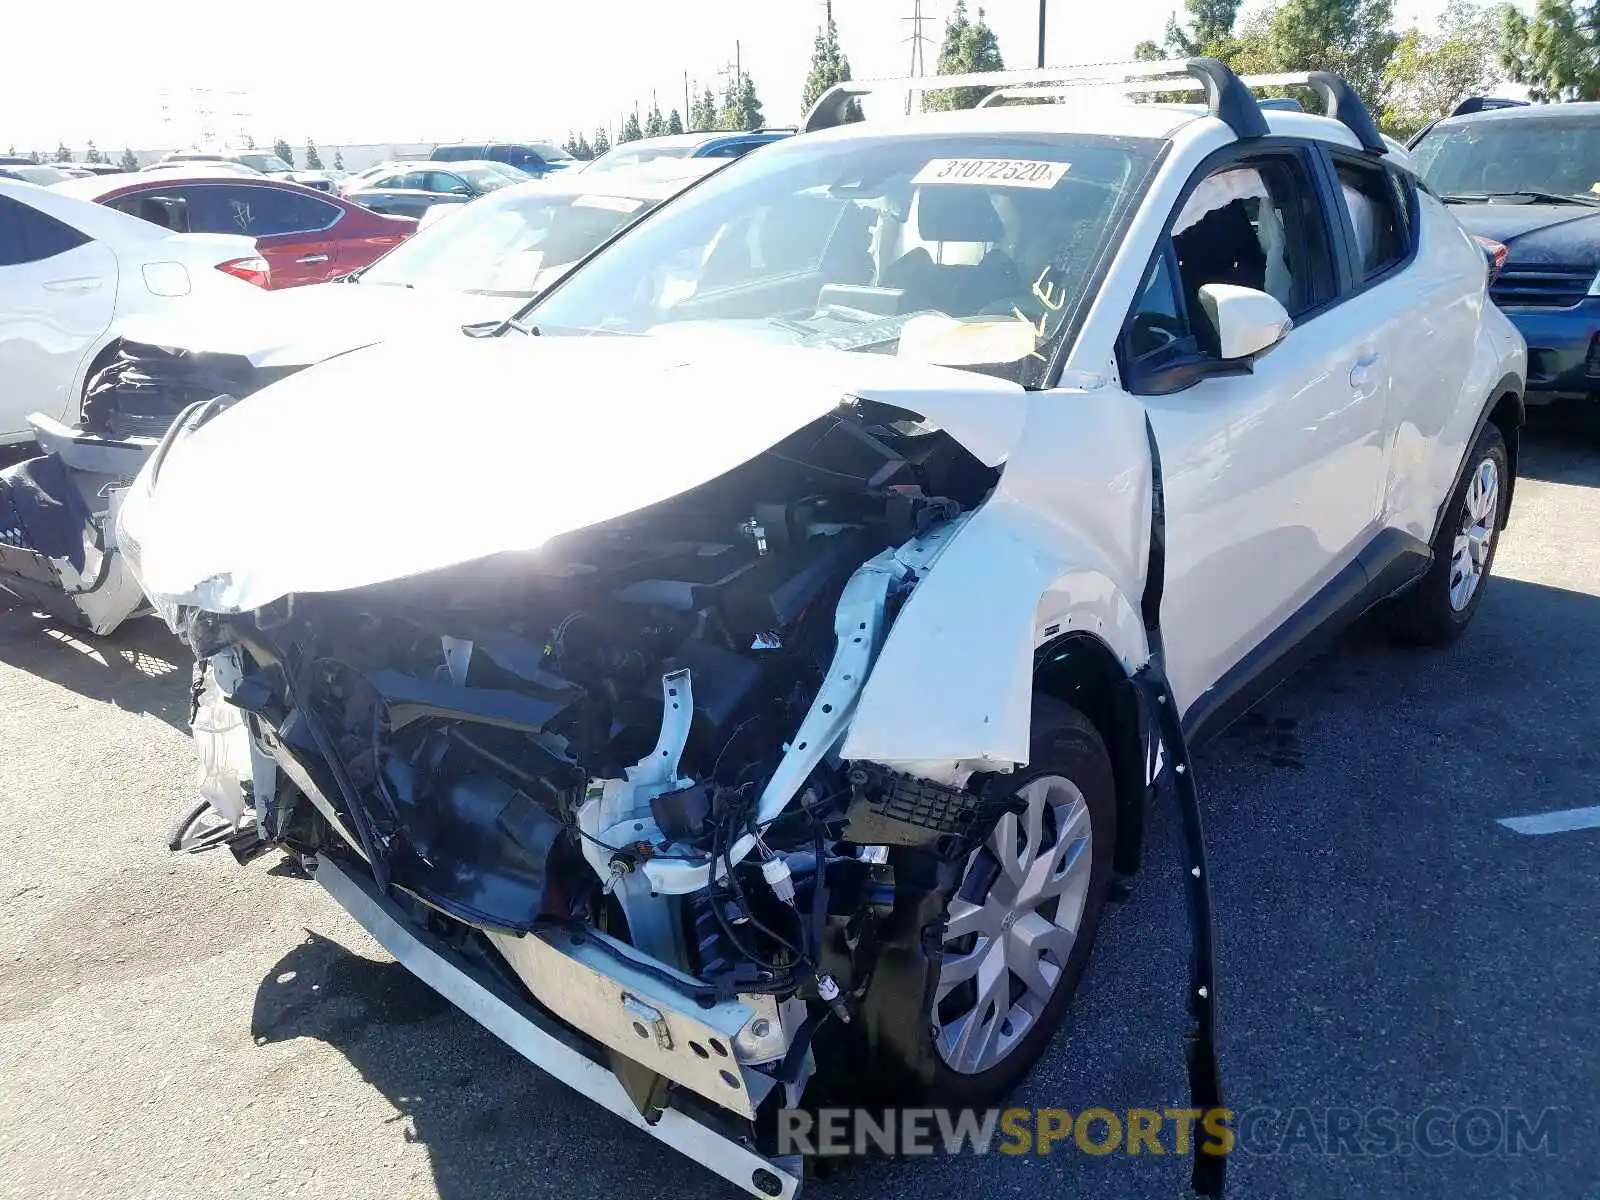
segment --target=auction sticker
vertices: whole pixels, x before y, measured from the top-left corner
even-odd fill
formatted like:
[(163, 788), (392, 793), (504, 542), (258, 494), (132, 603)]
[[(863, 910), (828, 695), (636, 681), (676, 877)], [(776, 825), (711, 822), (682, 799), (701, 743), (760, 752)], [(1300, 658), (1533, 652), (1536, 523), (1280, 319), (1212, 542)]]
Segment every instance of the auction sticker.
[(931, 159), (913, 178), (913, 184), (957, 184), (1048, 189), (1053, 187), (1068, 173), (1070, 163), (1040, 160), (973, 158)]

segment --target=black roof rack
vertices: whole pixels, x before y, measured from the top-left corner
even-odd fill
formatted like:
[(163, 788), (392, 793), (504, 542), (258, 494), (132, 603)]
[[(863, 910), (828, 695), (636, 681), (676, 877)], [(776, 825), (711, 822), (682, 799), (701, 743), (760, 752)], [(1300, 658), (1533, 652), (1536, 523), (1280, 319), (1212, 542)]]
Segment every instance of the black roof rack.
[[(1240, 77), (1217, 58), (1198, 57), (1154, 62), (1138, 62), (847, 82), (833, 86), (818, 99), (800, 126), (803, 133), (829, 128), (851, 121), (853, 99), (882, 92), (900, 93), (909, 113), (912, 99), (930, 91), (967, 87), (997, 88), (979, 106), (988, 108), (992, 101), (1057, 98), (1080, 88), (1096, 88), (1131, 94), (1194, 90), (1204, 91), (1208, 112), (1226, 123), (1241, 140), (1266, 136), (1269, 130), (1254, 88), (1301, 86), (1314, 90), (1325, 105), (1325, 115), (1346, 125), (1366, 152), (1383, 155), (1389, 148), (1359, 95), (1340, 75), (1319, 71)], [(1265, 108), (1282, 109), (1301, 107), (1291, 100), (1265, 100)]]
[(1467, 115), (1479, 112), (1515, 107), (1529, 106), (1529, 101), (1504, 97), (1473, 96), (1465, 99), (1452, 109), (1449, 116)]

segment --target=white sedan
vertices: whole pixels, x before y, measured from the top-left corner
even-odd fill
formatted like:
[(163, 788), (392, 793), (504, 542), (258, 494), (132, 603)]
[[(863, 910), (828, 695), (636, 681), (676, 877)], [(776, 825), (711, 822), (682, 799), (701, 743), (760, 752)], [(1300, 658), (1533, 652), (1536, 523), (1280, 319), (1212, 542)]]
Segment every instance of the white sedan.
[(31, 184), (0, 179), (0, 444), (28, 441), (35, 435), (26, 418), (36, 410), (51, 418), (74, 417), (87, 380), (106, 361), (125, 321), (134, 315), (178, 307), (199, 311), (231, 294), (258, 290), (238, 275), (260, 265), (252, 239), (237, 236), (175, 233), (108, 208)]

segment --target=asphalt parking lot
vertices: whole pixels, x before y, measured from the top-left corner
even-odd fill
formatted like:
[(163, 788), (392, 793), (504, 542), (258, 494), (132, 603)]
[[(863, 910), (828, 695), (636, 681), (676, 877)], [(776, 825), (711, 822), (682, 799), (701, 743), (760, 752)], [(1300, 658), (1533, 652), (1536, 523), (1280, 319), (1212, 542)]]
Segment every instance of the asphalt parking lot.
[[(1208, 816), (1221, 957), (1224, 1083), (1235, 1111), (1392, 1109), (1404, 1119), (1429, 1110), (1555, 1111), (1555, 1138), (1535, 1153), (1323, 1153), (1300, 1143), (1230, 1159), (1231, 1194), (1252, 1197), (1600, 1197), (1600, 829), (1527, 837), (1497, 823), (1503, 817), (1595, 805), (1600, 755), (1600, 439), (1543, 431), (1532, 435), (1492, 586), (1471, 632), (1443, 655), (1401, 650), (1360, 628), (1196, 760)], [(177, 857), (164, 850), (166, 828), (192, 795), (185, 653), (154, 620), (139, 620), (92, 644), (25, 612), (0, 609), (0, 1193), (9, 1196), (206, 1197), (273, 1194), (490, 1200), (637, 1194), (666, 1198), (734, 1195), (720, 1181), (542, 1077), (387, 958), (322, 892), (270, 853), (239, 869), (225, 853)], [(1168, 811), (1154, 815), (1149, 862), (1130, 899), (1110, 913), (1076, 1011), (1016, 1103), (1071, 1109), (1183, 1106), (1181, 1039), (1187, 944)], [(814, 1197), (1109, 1195), (1170, 1198), (1186, 1193), (1186, 1163), (1171, 1156), (1086, 1155), (1062, 1144), (1048, 1157), (960, 1157), (852, 1166), (807, 1188)]]

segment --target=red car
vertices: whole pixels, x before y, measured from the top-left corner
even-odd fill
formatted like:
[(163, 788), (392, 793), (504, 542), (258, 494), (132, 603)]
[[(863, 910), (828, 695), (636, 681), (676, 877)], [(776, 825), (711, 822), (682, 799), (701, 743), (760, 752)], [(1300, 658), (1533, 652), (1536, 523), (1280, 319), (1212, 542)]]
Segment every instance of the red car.
[(284, 180), (169, 171), (156, 173), (130, 173), (69, 181), (58, 188), (175, 230), (185, 232), (242, 234), (253, 238), (267, 269), (251, 282), (274, 289), (321, 282), (368, 265), (412, 233), (418, 225), (414, 219), (379, 214), (339, 197)]

